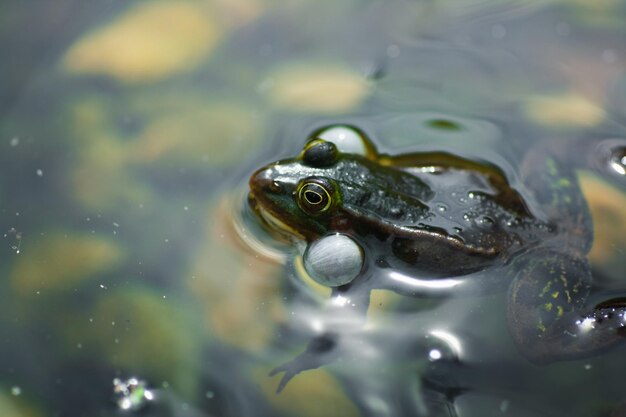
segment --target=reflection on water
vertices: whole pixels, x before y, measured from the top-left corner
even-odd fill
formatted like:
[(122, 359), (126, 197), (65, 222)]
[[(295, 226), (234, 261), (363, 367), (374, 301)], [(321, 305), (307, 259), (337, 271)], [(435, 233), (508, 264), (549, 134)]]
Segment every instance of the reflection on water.
[[(515, 1), (376, 2), (370, 1), (276, 3), (268, 0), (88, 3), (64, 0), (54, 3), (8, 2), (0, 7), (0, 76), (0, 271), (0, 416), (14, 417), (119, 415), (112, 383), (146, 385), (127, 393), (137, 414), (160, 416), (433, 416), (616, 416), (624, 410), (624, 346), (595, 357), (538, 366), (530, 363), (515, 349), (506, 320), (506, 297), (498, 276), (482, 273), (495, 284), (454, 297), (407, 297), (383, 290), (373, 291), (366, 320), (327, 309), (331, 292), (303, 274), (301, 251), (240, 217), (248, 175), (267, 162), (298, 154), (309, 132), (332, 123), (355, 124), (369, 133), (382, 152), (444, 150), (497, 164), (531, 203), (521, 186), (524, 156), (541, 146), (557, 150), (575, 169), (594, 221), (594, 243), (590, 253), (596, 302), (624, 297), (626, 117), (626, 6), (620, 0), (535, 2)], [(342, 329), (341, 356), (330, 364), (299, 374), (276, 396), (280, 375), (269, 377), (270, 370), (291, 360), (328, 326)], [(421, 287), (432, 283), (393, 270), (394, 278)], [(454, 277), (437, 285), (457, 285)]]

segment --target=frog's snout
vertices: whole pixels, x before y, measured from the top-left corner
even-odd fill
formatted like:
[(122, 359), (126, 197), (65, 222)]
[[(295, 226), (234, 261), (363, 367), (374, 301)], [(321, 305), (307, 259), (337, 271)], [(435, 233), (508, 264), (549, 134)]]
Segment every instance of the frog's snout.
[(271, 194), (281, 194), (284, 190), (280, 183), (274, 179), (274, 173), (272, 168), (265, 167), (258, 170), (252, 175), (249, 181), (250, 191), (256, 196)]

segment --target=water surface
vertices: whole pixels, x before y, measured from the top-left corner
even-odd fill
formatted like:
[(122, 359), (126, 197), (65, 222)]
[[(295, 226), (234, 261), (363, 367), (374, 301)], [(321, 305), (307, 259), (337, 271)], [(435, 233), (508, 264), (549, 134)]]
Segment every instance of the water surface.
[(296, 252), (279, 243), (261, 253), (242, 242), (242, 234), (269, 243), (261, 230), (236, 231), (248, 175), (264, 163), (298, 154), (309, 132), (327, 124), (352, 123), (366, 130), (384, 153), (439, 149), (493, 162), (507, 172), (513, 186), (521, 186), (525, 155), (551, 142), (575, 168), (594, 220), (595, 238), (591, 253), (596, 297), (622, 296), (624, 287), (626, 103), (626, 4), (619, 1), (418, 1), (275, 2), (268, 0), (173, 2), (84, 2), (64, 0), (53, 3), (9, 1), (0, 6), (0, 227), (3, 233), (0, 261), (0, 416), (113, 416), (122, 413), (112, 381), (138, 377), (156, 396), (127, 412), (155, 416), (494, 416), (617, 416), (624, 412), (625, 348), (592, 358), (536, 367), (517, 352), (507, 329), (505, 293), (496, 290), (450, 299), (414, 299), (383, 292), (374, 293), (366, 327), (354, 326), (346, 360), (298, 375), (279, 396), (275, 392), (279, 377), (268, 377), (269, 370), (301, 353), (314, 331), (328, 294), (295, 274)]

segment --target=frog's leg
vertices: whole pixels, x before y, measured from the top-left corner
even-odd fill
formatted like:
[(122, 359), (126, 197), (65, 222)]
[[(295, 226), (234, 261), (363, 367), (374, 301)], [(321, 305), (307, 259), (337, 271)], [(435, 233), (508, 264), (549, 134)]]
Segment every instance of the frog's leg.
[(626, 340), (625, 314), (626, 305), (618, 300), (591, 307), (585, 306), (591, 279), (590, 269), (587, 261), (583, 258), (573, 257), (555, 250), (543, 250), (536, 254), (531, 253), (511, 266), (518, 272), (510, 288), (508, 304), (508, 320), (511, 333), (520, 350), (527, 358), (536, 363), (542, 363), (593, 356)]
[(590, 268), (586, 257), (592, 242), (592, 227), (590, 215), (584, 198), (578, 187), (574, 172), (566, 169), (555, 159), (546, 158), (546, 152), (554, 153), (544, 149), (526, 159), (523, 171), (527, 173), (525, 180), (528, 189), (532, 190), (535, 201), (547, 216), (556, 235), (538, 248), (512, 263), (511, 268), (514, 278), (509, 290), (508, 319), (512, 335), (523, 354), (535, 362), (547, 362), (595, 355), (626, 340), (625, 315), (626, 305), (619, 301), (609, 301), (596, 306), (586, 305), (591, 279)]
[(315, 369), (332, 362), (338, 358), (338, 349), (336, 349), (337, 339), (337, 335), (330, 333), (325, 333), (312, 339), (309, 343), (305, 351), (292, 360), (273, 369), (269, 375), (273, 376), (279, 373), (284, 372), (283, 376), (277, 388), (276, 393), (280, 393), (291, 379), (301, 372), (306, 370)]
[(593, 239), (593, 227), (589, 210), (584, 197), (581, 191), (574, 171), (565, 167), (563, 163), (554, 158), (547, 158), (545, 153), (555, 153), (555, 150), (542, 148), (526, 158), (522, 167), (522, 172), (525, 173), (524, 183), (535, 199), (534, 203), (540, 207), (541, 211), (554, 226), (555, 231), (559, 238), (564, 252), (569, 253), (577, 253), (577, 256), (585, 257), (590, 250)]
[(275, 368), (270, 373), (270, 377), (282, 372), (284, 373), (276, 392), (280, 393), (291, 379), (301, 372), (311, 369), (315, 369), (333, 362), (342, 356), (343, 351), (342, 342), (348, 334), (361, 328), (365, 321), (371, 292), (369, 275), (364, 274), (347, 284), (333, 288), (331, 298), (326, 309), (320, 318), (321, 325), (325, 327), (323, 331), (310, 340), (305, 350), (292, 360)]

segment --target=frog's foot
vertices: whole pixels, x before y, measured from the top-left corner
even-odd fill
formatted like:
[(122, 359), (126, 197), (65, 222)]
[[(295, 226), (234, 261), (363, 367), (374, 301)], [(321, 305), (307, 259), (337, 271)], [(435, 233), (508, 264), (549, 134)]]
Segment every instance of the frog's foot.
[(536, 364), (594, 356), (626, 340), (625, 316), (626, 312), (626, 303), (621, 300), (611, 300), (594, 307), (586, 307), (585, 302), (588, 295), (591, 277), (589, 265), (584, 258), (577, 258), (556, 251), (546, 250), (533, 257), (531, 253), (520, 262), (516, 262), (511, 266), (518, 271), (510, 289), (508, 304), (508, 322), (513, 338), (524, 356)]
[(319, 367), (332, 362), (337, 359), (338, 353), (336, 335), (330, 334), (323, 334), (311, 340), (304, 352), (291, 361), (277, 367), (270, 372), (269, 376), (273, 376), (284, 371), (284, 374), (277, 388), (276, 393), (280, 393), (291, 379), (301, 372), (306, 370), (315, 369)]

